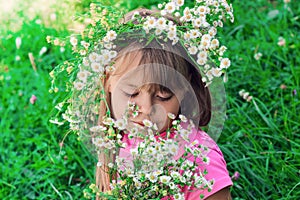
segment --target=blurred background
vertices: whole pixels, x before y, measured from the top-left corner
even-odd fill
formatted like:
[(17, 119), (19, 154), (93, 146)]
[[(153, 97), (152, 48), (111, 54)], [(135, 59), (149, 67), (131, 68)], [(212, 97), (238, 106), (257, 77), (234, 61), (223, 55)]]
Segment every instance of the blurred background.
[[(229, 72), (229, 79), (226, 85), (227, 105), (227, 117), (221, 137), (217, 141), (227, 161), (229, 173), (233, 180), (232, 195), (234, 200), (249, 199), (300, 199), (300, 122), (299, 118), (300, 106), (299, 98), (300, 88), (300, 8), (298, 0), (258, 0), (246, 1), (232, 0), (236, 22), (226, 24), (220, 35), (227, 46), (232, 63)], [(83, 15), (89, 8), (90, 0), (38, 0), (34, 1), (24, 0), (0, 1), (0, 165), (0, 199), (84, 199), (83, 192), (94, 180), (94, 173), (96, 160), (74, 134), (66, 134), (68, 127), (64, 125), (59, 126), (49, 123), (56, 105), (67, 95), (61, 91), (50, 91), (51, 81), (49, 73), (55, 66), (72, 57), (70, 48), (51, 45), (47, 43), (46, 36), (66, 37), (83, 29), (84, 23), (74, 22), (74, 16)], [(112, 1), (99, 1), (100, 3), (130, 10), (141, 6), (149, 8), (155, 7), (160, 1), (143, 0), (137, 1), (116, 0)]]

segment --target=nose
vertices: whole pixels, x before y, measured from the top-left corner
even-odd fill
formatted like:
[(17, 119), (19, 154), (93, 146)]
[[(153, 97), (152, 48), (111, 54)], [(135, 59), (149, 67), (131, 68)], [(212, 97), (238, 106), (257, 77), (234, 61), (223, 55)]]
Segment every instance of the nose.
[(152, 106), (153, 104), (152, 99), (152, 95), (147, 92), (143, 92), (141, 91), (139, 95), (134, 99), (136, 104), (137, 104), (139, 108), (139, 112), (147, 116), (151, 116), (150, 115), (152, 111)]

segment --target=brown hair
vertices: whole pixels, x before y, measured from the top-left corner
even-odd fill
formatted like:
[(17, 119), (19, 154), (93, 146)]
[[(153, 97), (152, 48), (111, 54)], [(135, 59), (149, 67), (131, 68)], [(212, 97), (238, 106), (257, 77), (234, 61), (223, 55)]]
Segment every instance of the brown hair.
[[(145, 64), (151, 64), (155, 63), (167, 66), (170, 66), (185, 77), (189, 82), (193, 91), (185, 91), (184, 102), (187, 104), (191, 103), (189, 94), (195, 94), (196, 96), (199, 107), (199, 113), (194, 113), (192, 109), (197, 106), (186, 106), (190, 110), (186, 110), (185, 113), (191, 113), (191, 115), (186, 117), (199, 122), (198, 126), (205, 126), (209, 123), (211, 116), (211, 98), (209, 90), (201, 80), (201, 74), (191, 58), (187, 53), (186, 49), (179, 43), (172, 45), (171, 42), (166, 42), (155, 37), (152, 41), (142, 41), (139, 39), (134, 38), (128, 39), (127, 35), (123, 35), (125, 37), (119, 36), (120, 40), (118, 44), (122, 43), (123, 45), (118, 46), (118, 55), (115, 61), (122, 62), (123, 59), (127, 60), (139, 53), (143, 56), (139, 62), (140, 65)], [(97, 167), (96, 176), (96, 185), (99, 187), (100, 191), (106, 191), (110, 190), (109, 185), (111, 178), (116, 178), (116, 175), (110, 177), (106, 170), (108, 170), (107, 164), (111, 161), (115, 161), (113, 154), (108, 155), (102, 154), (98, 155), (98, 159), (103, 163), (103, 168)], [(103, 84), (105, 89), (107, 102), (110, 108), (110, 96), (108, 92), (108, 88), (107, 81), (109, 77), (118, 74), (122, 74), (126, 67), (126, 63), (121, 67), (117, 68), (112, 74), (108, 74), (107, 77), (103, 79)], [(139, 9), (132, 11), (124, 16), (122, 23), (126, 23), (131, 19), (134, 12), (139, 12), (141, 16), (155, 15), (158, 12), (145, 9)], [(162, 67), (162, 70), (152, 72), (155, 74), (159, 74), (160, 77), (166, 81), (173, 82), (171, 74), (165, 74)], [(106, 115), (106, 106), (102, 102), (100, 115), (99, 119)], [(168, 16), (167, 18), (178, 24), (177, 20)], [(100, 125), (101, 121), (99, 121)]]

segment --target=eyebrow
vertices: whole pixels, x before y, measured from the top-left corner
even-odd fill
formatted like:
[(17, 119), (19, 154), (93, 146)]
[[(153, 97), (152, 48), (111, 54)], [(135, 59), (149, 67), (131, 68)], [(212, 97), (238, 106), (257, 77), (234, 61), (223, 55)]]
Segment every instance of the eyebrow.
[(126, 83), (126, 81), (123, 86), (126, 86), (134, 88), (138, 88), (138, 86), (134, 84), (130, 83)]

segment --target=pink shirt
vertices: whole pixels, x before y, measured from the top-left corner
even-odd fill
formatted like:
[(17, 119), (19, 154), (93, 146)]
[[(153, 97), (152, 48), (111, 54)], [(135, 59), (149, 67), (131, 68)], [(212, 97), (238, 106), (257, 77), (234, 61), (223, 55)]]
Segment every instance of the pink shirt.
[[(221, 151), (217, 145), (210, 136), (203, 131), (194, 129), (192, 133), (189, 137), (190, 141), (188, 144), (185, 140), (179, 149), (178, 154), (173, 158), (177, 160), (184, 154), (184, 145), (189, 144), (194, 141), (198, 139), (199, 144), (202, 144), (208, 147), (210, 150), (207, 155), (210, 160), (209, 164), (205, 164), (198, 160), (196, 160), (199, 166), (199, 170), (203, 171), (205, 168), (208, 172), (205, 178), (208, 180), (214, 179), (214, 184), (212, 189), (209, 193), (207, 190), (201, 190), (187, 191), (187, 188), (183, 188), (182, 191), (185, 195), (185, 199), (190, 200), (196, 200), (200, 199), (200, 194), (203, 194), (205, 199), (206, 198), (224, 188), (232, 185), (232, 182), (227, 170), (225, 161), (223, 155)], [(136, 146), (137, 141), (134, 139), (129, 139), (128, 134), (124, 134), (123, 141), (127, 144), (126, 148), (120, 150), (119, 157), (124, 158), (128, 161), (132, 160), (130, 153), (130, 149)], [(165, 137), (166, 133), (162, 133), (159, 137)], [(170, 197), (165, 197), (161, 200), (166, 200)], [(188, 159), (192, 161), (195, 159), (192, 157)], [(175, 135), (173, 134), (171, 137)]]

